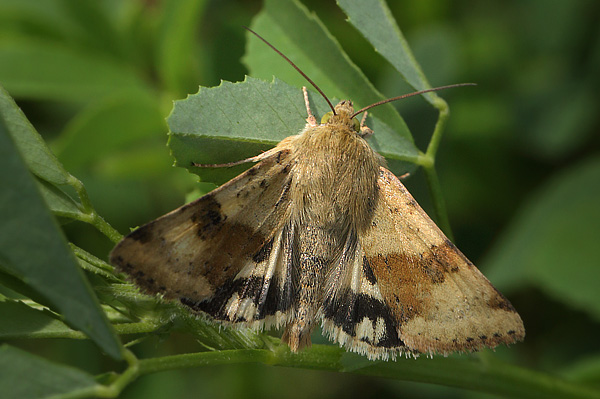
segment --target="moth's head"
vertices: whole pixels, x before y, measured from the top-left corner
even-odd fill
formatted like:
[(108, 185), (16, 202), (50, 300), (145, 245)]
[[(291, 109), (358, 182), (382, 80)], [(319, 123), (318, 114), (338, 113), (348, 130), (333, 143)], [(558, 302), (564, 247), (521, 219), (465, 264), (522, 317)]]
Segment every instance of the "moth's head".
[(344, 125), (356, 132), (360, 132), (360, 122), (353, 116), (354, 112), (354, 109), (351, 101), (347, 100), (343, 100), (335, 106), (335, 113), (331, 111), (327, 113), (323, 116), (321, 120), (321, 124), (338, 125)]

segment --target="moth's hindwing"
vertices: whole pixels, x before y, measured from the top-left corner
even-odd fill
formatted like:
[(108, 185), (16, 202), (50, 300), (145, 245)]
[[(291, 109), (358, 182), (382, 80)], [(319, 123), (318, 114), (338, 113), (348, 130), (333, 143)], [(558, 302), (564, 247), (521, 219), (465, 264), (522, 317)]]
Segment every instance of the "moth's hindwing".
[(215, 319), (259, 327), (265, 323), (278, 325), (284, 322), (283, 313), (291, 304), (291, 274), (289, 258), (292, 232), (286, 225), (286, 211), (289, 205), (289, 151), (284, 149), (262, 159), (258, 164), (210, 193), (135, 230), (117, 245), (110, 255), (111, 262), (127, 274), (147, 293), (161, 293), (166, 299), (177, 299), (194, 310), (206, 312)]
[(330, 288), (326, 292), (321, 314), (323, 331), (332, 340), (344, 346), (349, 350), (365, 355), (370, 359), (381, 359), (395, 358), (399, 352), (410, 351), (404, 345), (398, 334), (398, 323), (391, 309), (387, 304), (382, 295), (372, 270), (364, 257), (364, 253), (355, 231), (350, 231), (342, 255), (333, 269), (326, 286)]
[(372, 270), (372, 286), (377, 286), (383, 299), (394, 318), (399, 340), (405, 345), (407, 350), (423, 353), (440, 353), (445, 354), (456, 351), (471, 351), (500, 344), (509, 344), (522, 339), (525, 333), (521, 319), (511, 304), (445, 236), (420, 207), (396, 177), (386, 169), (381, 168), (379, 181), (380, 197), (371, 226), (359, 239), (364, 256), (353, 262), (363, 261), (362, 270)]

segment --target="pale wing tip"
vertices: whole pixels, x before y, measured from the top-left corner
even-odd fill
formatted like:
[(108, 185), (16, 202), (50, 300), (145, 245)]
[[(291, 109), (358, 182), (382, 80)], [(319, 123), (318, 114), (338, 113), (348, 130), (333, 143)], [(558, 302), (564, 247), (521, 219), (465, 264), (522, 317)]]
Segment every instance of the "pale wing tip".
[(422, 353), (447, 355), (456, 352), (473, 352), (488, 348), (493, 349), (501, 345), (510, 345), (524, 340), (525, 334), (524, 326), (520, 317), (516, 312), (512, 311), (499, 316), (494, 322), (476, 328), (467, 326), (462, 330), (453, 330), (445, 331), (441, 330), (437, 334), (423, 333), (421, 329), (410, 324), (403, 326), (400, 332), (401, 338), (408, 347)]

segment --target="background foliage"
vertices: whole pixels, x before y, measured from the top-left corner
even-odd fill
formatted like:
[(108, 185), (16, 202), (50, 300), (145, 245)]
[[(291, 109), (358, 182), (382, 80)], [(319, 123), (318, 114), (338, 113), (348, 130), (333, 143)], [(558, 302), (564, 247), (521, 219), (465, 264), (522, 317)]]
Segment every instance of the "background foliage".
[[(103, 262), (119, 233), (151, 220), (215, 186), (209, 175), (204, 183), (182, 168), (171, 168), (165, 119), (172, 110), (172, 102), (224, 81), (243, 81), (245, 73), (271, 82), (273, 75), (293, 85), (303, 85), (294, 70), (255, 59), (242, 25), (261, 24), (267, 18), (260, 1), (0, 0), (0, 83), (4, 88), (0, 101), (0, 338), (10, 345), (0, 347), (0, 390), (21, 397), (64, 387), (81, 390), (98, 382), (109, 383), (125, 368), (113, 329), (127, 341), (153, 333), (133, 348), (139, 358), (205, 350), (189, 333), (188, 319), (171, 306), (141, 297), (111, 274)], [(600, 232), (600, 145), (599, 136), (600, 4), (592, 0), (499, 2), (500, 1), (389, 1), (390, 8), (432, 86), (471, 81), (479, 85), (440, 93), (449, 102), (452, 112), (436, 163), (456, 243), (513, 303), (525, 321), (527, 341), (485, 356), (600, 388), (599, 296), (600, 266), (596, 250)], [(342, 374), (239, 363), (145, 375), (123, 392), (122, 397), (295, 397), (400, 396), (465, 397), (482, 395), (441, 386)], [(333, 1), (304, 0), (305, 7), (314, 12), (377, 89), (389, 98), (413, 90), (390, 64), (345, 20), (346, 16)], [(419, 149), (425, 150), (438, 114), (420, 97), (394, 104), (406, 122)], [(222, 334), (203, 325), (203, 343), (216, 348), (260, 348), (264, 339), (250, 334)], [(432, 209), (422, 170), (399, 163), (396, 170), (414, 170), (406, 185), (426, 210)], [(328, 81), (310, 73), (331, 97), (361, 98), (366, 89)], [(313, 68), (306, 56), (284, 43), (282, 50), (305, 70)], [(36, 369), (35, 384), (20, 384), (23, 391), (14, 391), (14, 379), (21, 379)], [(418, 359), (413, 367), (437, 367), (439, 360)], [(13, 96), (33, 126), (27, 123), (7, 95)], [(46, 271), (31, 280), (30, 269)], [(99, 347), (67, 325), (92, 337)], [(51, 208), (60, 226), (50, 217), (44, 206)], [(113, 309), (129, 309), (133, 314), (119, 313)], [(39, 131), (52, 154), (34, 132)], [(139, 323), (127, 324), (133, 316)]]

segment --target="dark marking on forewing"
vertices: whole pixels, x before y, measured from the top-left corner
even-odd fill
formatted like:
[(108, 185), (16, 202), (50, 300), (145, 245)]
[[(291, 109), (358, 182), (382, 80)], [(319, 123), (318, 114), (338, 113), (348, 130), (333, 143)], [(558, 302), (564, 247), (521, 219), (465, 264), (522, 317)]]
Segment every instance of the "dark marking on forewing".
[[(266, 279), (256, 276), (251, 277), (232, 280), (227, 282), (218, 288), (214, 296), (204, 301), (195, 301), (189, 298), (180, 298), (180, 302), (195, 311), (201, 311), (206, 313), (216, 320), (232, 322), (241, 322), (264, 319), (267, 316), (273, 315), (278, 311), (285, 312), (292, 306), (292, 293), (290, 287), (278, 287), (276, 278), (264, 280)], [(247, 320), (243, 318), (239, 317), (232, 319), (227, 315), (227, 304), (232, 297), (236, 292), (240, 299), (245, 299), (250, 298), (257, 308), (257, 312), (252, 320)]]
[(197, 200), (181, 208), (181, 211), (185, 211), (190, 208), (194, 210), (189, 219), (197, 226), (197, 233), (200, 238), (204, 240), (217, 231), (223, 224), (228, 217), (222, 213), (220, 203), (215, 199), (213, 195), (209, 193)]
[(136, 265), (135, 265), (128, 261), (125, 261), (121, 255), (111, 258), (111, 263), (116, 265), (120, 271), (127, 273), (130, 277), (134, 279), (139, 286), (144, 287), (145, 279), (145, 273), (142, 271), (137, 269)]
[(127, 237), (143, 244), (147, 243), (153, 240), (154, 236), (152, 228), (153, 222), (151, 222), (143, 226), (130, 233)]
[(368, 260), (366, 256), (363, 256), (363, 264), (362, 262), (363, 268), (363, 273), (368, 282), (372, 285), (376, 285), (377, 281), (374, 275)]
[(275, 204), (275, 208), (279, 207), (281, 203), (283, 203), (288, 200), (289, 200), (290, 196), (291, 180), (289, 180), (284, 186), (280, 196), (278, 200)]
[(379, 199), (379, 188), (376, 184), (374, 191), (377, 195), (376, 197), (368, 197), (367, 200), (367, 212), (371, 215), (373, 215)]
[(504, 310), (508, 312), (516, 312), (516, 310), (507, 298), (497, 290), (494, 288), (495, 293), (496, 295), (489, 299), (487, 303), (488, 306), (493, 309), (499, 309)]
[(275, 158), (276, 163), (279, 164), (283, 161), (289, 156), (291, 152), (289, 149), (285, 149), (278, 152)]
[(384, 336), (377, 342), (371, 342), (363, 338), (364, 341), (376, 347), (391, 348), (402, 347), (404, 344), (398, 335), (398, 324), (393, 315), (389, 307), (384, 303), (366, 294), (357, 294), (346, 288), (338, 293), (334, 298), (328, 298), (324, 301), (323, 308), (323, 314), (324, 318), (329, 320), (347, 334), (356, 338), (356, 326), (366, 318), (372, 322), (374, 328), (379, 318), (384, 319), (385, 331)]
[(245, 172), (248, 176), (253, 176), (257, 175), (257, 174), (259, 170), (262, 166), (261, 164), (257, 164), (249, 169)]
[(264, 261), (270, 256), (272, 249), (274, 241), (274, 238), (272, 238), (264, 244), (262, 246), (253, 256), (252, 259), (255, 263), (260, 263)]

